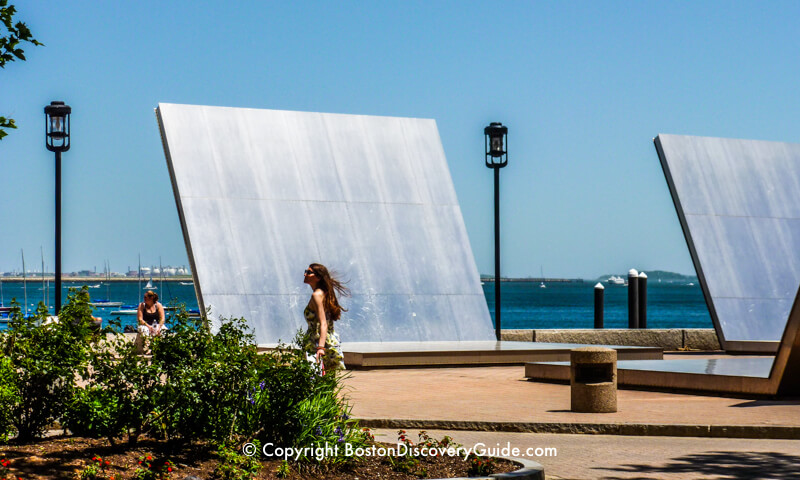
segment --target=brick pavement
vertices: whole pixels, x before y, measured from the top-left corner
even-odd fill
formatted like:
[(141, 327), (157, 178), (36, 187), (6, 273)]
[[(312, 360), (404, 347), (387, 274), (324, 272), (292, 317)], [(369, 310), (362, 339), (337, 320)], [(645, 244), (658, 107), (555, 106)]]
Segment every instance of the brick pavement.
[(345, 383), (345, 390), (354, 405), (353, 414), (359, 418), (374, 418), (514, 422), (617, 423), (724, 425), (773, 425), (800, 426), (800, 400), (757, 400), (737, 398), (630, 390), (619, 390), (618, 395), (618, 412), (606, 414), (574, 413), (570, 411), (570, 391), (568, 385), (533, 382), (524, 379), (524, 366), (505, 367), (433, 368), (353, 371)]
[[(744, 480), (763, 479), (800, 479), (800, 440), (769, 440), (675, 437), (639, 437), (586, 435), (448, 431), (428, 430), (429, 434), (438, 439), (447, 434), (466, 447), (473, 447), (479, 442), (489, 447), (504, 446), (508, 443), (524, 452), (528, 448), (556, 448), (557, 456), (525, 457), (543, 465), (547, 480), (576, 479), (659, 479), (665, 480), (710, 479)], [(396, 442), (396, 431), (379, 429), (374, 432), (378, 441)], [(418, 430), (408, 430), (415, 439)]]

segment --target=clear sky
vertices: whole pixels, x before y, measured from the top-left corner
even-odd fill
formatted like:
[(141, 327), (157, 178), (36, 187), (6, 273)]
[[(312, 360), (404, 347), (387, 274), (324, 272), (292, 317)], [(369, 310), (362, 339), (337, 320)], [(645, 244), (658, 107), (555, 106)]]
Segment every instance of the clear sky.
[(566, 277), (591, 277), (635, 269), (695, 273), (651, 139), (659, 132), (800, 142), (800, 62), (800, 2), (672, 2), (432, 1), (330, 2), (73, 1), (17, 0), (18, 19), (25, 21), (45, 47), (26, 46), (27, 62), (12, 62), (0, 71), (0, 116), (13, 116), (20, 126), (0, 143), (0, 272), (21, 268), (20, 249), (24, 249), (29, 268), (39, 269), (41, 246), (50, 271), (53, 264), (54, 181), (53, 154), (44, 150), (44, 106), (54, 99), (72, 105), (72, 149), (63, 156), (63, 270), (101, 267), (107, 258), (116, 272), (136, 265), (139, 252), (144, 265), (188, 263), (154, 112), (158, 102), (431, 118), (437, 122), (478, 268), (483, 273), (493, 273), (492, 172), (483, 165), (483, 127), (493, 120), (509, 126), (509, 164), (501, 173), (502, 263), (503, 275)]

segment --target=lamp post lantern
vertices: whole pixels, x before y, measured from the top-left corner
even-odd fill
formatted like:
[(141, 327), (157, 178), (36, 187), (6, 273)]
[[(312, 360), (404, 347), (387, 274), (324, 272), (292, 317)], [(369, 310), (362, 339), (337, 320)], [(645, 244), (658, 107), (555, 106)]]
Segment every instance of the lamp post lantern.
[(494, 233), (495, 255), (495, 327), (497, 341), (501, 340), (501, 296), (500, 273), (500, 234), (499, 211), (499, 169), (507, 166), (507, 135), (508, 129), (499, 122), (493, 122), (484, 129), (485, 139), (485, 165), (494, 170)]
[(71, 108), (62, 101), (54, 101), (44, 109), (46, 124), (46, 146), (49, 151), (55, 152), (55, 296), (55, 315), (59, 314), (61, 306), (61, 153), (70, 149), (70, 120)]

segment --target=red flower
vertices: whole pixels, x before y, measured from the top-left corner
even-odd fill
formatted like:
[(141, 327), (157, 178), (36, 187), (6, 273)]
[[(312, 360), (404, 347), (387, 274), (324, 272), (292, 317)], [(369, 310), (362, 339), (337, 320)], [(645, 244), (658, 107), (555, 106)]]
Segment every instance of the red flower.
[(152, 458), (151, 456), (147, 456), (146, 459), (147, 460), (149, 461), (153, 459)]

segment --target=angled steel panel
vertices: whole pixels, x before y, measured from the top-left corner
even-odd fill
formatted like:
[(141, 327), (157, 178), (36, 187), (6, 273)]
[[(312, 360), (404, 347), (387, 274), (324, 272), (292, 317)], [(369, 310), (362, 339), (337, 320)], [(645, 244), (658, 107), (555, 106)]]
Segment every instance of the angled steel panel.
[(212, 308), (212, 318), (244, 316), (255, 330), (259, 344), (291, 340), (296, 330), (306, 325), (301, 313), (311, 293), (301, 274), (310, 262), (319, 262), (342, 273), (354, 295), (342, 302), (349, 310), (335, 326), (343, 341), (369, 341), (494, 340), (493, 328), (434, 120), (164, 104), (159, 104), (157, 115), (200, 305)]
[(794, 297), (800, 284), (800, 197), (800, 145), (774, 142), (670, 135), (661, 134), (654, 141), (687, 243), (716, 329), (725, 350), (775, 351), (785, 328)]

